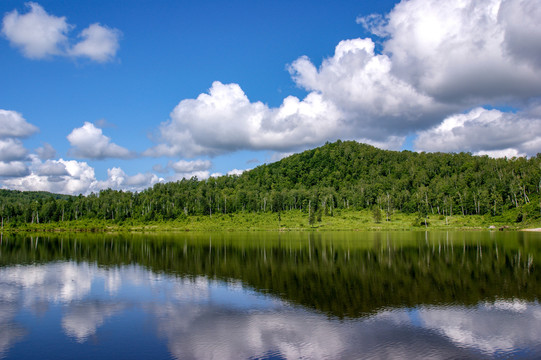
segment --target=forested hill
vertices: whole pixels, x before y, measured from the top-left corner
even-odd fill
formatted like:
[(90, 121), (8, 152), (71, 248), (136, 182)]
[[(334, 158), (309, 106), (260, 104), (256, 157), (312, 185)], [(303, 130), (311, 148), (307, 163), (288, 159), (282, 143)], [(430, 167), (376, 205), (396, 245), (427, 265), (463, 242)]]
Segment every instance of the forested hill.
[(172, 183), (161, 183), (140, 193), (106, 190), (84, 197), (49, 195), (41, 193), (34, 198), (26, 193), (4, 191), (0, 193), (0, 213), (5, 222), (43, 222), (82, 219), (103, 219), (119, 222), (127, 219), (142, 220), (166, 220), (192, 215), (208, 215), (241, 212), (280, 212), (289, 210), (316, 211), (331, 216), (334, 210), (342, 208), (359, 209), (378, 207), (385, 211), (399, 210), (408, 213), (453, 215), (486, 214), (497, 216), (509, 210), (536, 216), (540, 215), (541, 154), (531, 158), (495, 159), (463, 153), (458, 154), (401, 152), (381, 150), (371, 146), (350, 141), (337, 141), (312, 150), (293, 155), (274, 163), (260, 166), (239, 176), (224, 176), (200, 181), (194, 178)]
[(45, 201), (51, 198), (58, 200), (65, 200), (70, 199), (71, 195), (55, 194), (49, 192), (41, 191), (22, 191), (12, 190), (0, 189), (0, 200), (2, 204), (10, 202), (26, 204), (30, 204), (36, 201)]

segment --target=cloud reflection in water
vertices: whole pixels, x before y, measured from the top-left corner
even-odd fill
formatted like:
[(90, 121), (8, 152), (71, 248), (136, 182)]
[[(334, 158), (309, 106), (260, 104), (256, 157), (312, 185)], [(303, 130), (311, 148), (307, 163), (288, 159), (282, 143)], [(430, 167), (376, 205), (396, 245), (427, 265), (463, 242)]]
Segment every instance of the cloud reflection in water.
[[(139, 311), (152, 320), (144, 325), (154, 327), (156, 343), (165, 340), (170, 354), (175, 358), (206, 359), (210, 358), (231, 359), (264, 357), (270, 354), (289, 359), (306, 358), (310, 359), (359, 357), (372, 358), (406, 358), (425, 357), (436, 358), (473, 357), (482, 358), (515, 353), (524, 349), (540, 355), (541, 324), (541, 308), (538, 303), (515, 300), (500, 300), (490, 303), (483, 302), (471, 307), (457, 306), (424, 306), (386, 310), (360, 319), (336, 319), (324, 314), (289, 303), (285, 300), (248, 289), (237, 281), (224, 282), (203, 277), (179, 277), (153, 272), (136, 265), (105, 268), (83, 262), (57, 262), (46, 264), (8, 267), (0, 268), (0, 357), (9, 356), (9, 349), (17, 345), (19, 340), (33, 335), (16, 318), (22, 312), (39, 308), (49, 311), (43, 304), (61, 307), (59, 323), (66, 337), (82, 344), (108, 324), (122, 321), (126, 309)], [(109, 331), (107, 336), (116, 336)]]

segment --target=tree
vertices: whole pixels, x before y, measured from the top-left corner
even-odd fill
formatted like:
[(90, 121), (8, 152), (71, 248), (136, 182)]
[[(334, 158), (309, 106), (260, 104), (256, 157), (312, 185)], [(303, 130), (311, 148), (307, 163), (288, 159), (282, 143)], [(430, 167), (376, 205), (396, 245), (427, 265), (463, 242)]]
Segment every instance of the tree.
[(374, 222), (376, 223), (380, 223), (382, 219), (382, 214), (380, 208), (378, 206), (374, 206), (373, 210), (373, 214)]
[(315, 212), (311, 207), (311, 201), (309, 201), (309, 225), (312, 227), (315, 222), (316, 219)]

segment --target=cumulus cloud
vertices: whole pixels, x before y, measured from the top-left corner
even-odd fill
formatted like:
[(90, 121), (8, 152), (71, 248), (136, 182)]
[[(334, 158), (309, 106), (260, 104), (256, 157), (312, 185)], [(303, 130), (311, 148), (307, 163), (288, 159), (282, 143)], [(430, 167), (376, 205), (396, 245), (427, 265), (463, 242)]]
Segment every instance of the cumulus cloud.
[(41, 160), (45, 160), (52, 159), (56, 157), (56, 151), (53, 147), (53, 146), (48, 143), (44, 143), (42, 147), (37, 148), (35, 151), (37, 155)]
[(96, 23), (83, 30), (79, 36), (83, 39), (73, 47), (69, 52), (70, 55), (87, 57), (98, 62), (105, 62), (114, 58), (119, 47), (118, 41), (121, 33), (116, 29), (112, 29)]
[(37, 127), (29, 123), (24, 119), (20, 113), (13, 111), (0, 109), (0, 138), (12, 137), (21, 138), (27, 137), (39, 131)]
[(0, 139), (0, 161), (8, 161), (6, 162), (15, 161), (19, 161), (24, 160), (27, 154), (27, 151), (20, 140), (11, 138), (5, 139)]
[(170, 162), (169, 167), (178, 173), (190, 173), (188, 172), (207, 170), (211, 168), (212, 164), (210, 160), (201, 160), (189, 161), (181, 160), (177, 162)]
[(104, 135), (101, 129), (96, 127), (91, 122), (85, 122), (83, 126), (79, 128), (75, 128), (67, 137), (72, 147), (70, 150), (71, 155), (81, 158), (96, 159), (115, 158), (130, 158), (134, 156), (132, 152), (116, 144), (112, 143), (110, 138)]
[(334, 56), (325, 60), (318, 70), (307, 57), (302, 57), (293, 62), (289, 68), (295, 82), (310, 93), (302, 100), (293, 96), (286, 97), (278, 108), (271, 108), (260, 102), (251, 102), (238, 84), (223, 84), (215, 81), (207, 94), (201, 94), (195, 99), (187, 99), (180, 102), (170, 115), (170, 120), (160, 125), (161, 143), (145, 152), (147, 156), (183, 156), (214, 155), (244, 149), (258, 150), (269, 149), (281, 152), (301, 149), (320, 144), (325, 141), (339, 139), (360, 139), (388, 148), (399, 148), (409, 131), (431, 124), (434, 118), (450, 112), (451, 107), (437, 103), (391, 73), (392, 63), (388, 56), (375, 54), (372, 39), (354, 39), (340, 42), (336, 48)]
[(69, 176), (70, 174), (68, 171), (64, 162), (47, 160), (43, 163), (39, 163), (35, 168), (36, 175), (43, 176)]
[(383, 44), (384, 52), (392, 58), (393, 73), (419, 90), (440, 101), (473, 105), (483, 102), (519, 101), (541, 94), (541, 84), (538, 80), (541, 67), (539, 52), (541, 41), (538, 24), (541, 18), (538, 0), (483, 0), (471, 2), (463, 1), (412, 0), (399, 2), (387, 17), (387, 24), (382, 27), (389, 38)]
[[(239, 176), (245, 172), (250, 170), (252, 169), (243, 169), (245, 170), (235, 168), (231, 170), (226, 173), (227, 176)], [(220, 172), (217, 172), (210, 174), (211, 179), (212, 178), (217, 178), (223, 176), (224, 176), (224, 174)]]
[(452, 152), (469, 151), (479, 154), (484, 154), (496, 157), (534, 155), (541, 150), (541, 117), (534, 118), (518, 113), (507, 113), (497, 110), (489, 110), (482, 108), (476, 108), (464, 114), (458, 114), (447, 117), (442, 123), (430, 129), (419, 132), (418, 136), (414, 143), (415, 149), (419, 151), (431, 151)]
[(47, 13), (41, 5), (29, 1), (26, 5), (28, 12), (20, 15), (16, 9), (5, 15), (2, 24), (2, 34), (10, 41), (11, 45), (20, 49), (24, 56), (33, 59), (40, 59), (53, 56), (85, 57), (98, 62), (104, 62), (114, 58), (119, 47), (118, 43), (120, 35), (120, 31), (96, 23), (81, 31), (78, 36), (81, 40), (71, 47), (69, 33), (75, 26), (68, 23), (65, 17), (58, 17)]
[(37, 127), (27, 122), (20, 113), (13, 111), (0, 109), (0, 178), (14, 178), (28, 175), (29, 171), (28, 167), (25, 163), (28, 159), (28, 151), (24, 146), (20, 139), (31, 135), (38, 131)]
[[(425, 0), (400, 1), (388, 14), (361, 16), (356, 21), (381, 38), (382, 51), (378, 53), (373, 39), (350, 39), (339, 42), (332, 56), (323, 60), (319, 67), (303, 55), (291, 63), (289, 70), (295, 83), (308, 92), (304, 100), (291, 96), (285, 98), (279, 107), (272, 108), (261, 102), (251, 102), (239, 85), (214, 82), (209, 91), (193, 99), (182, 100), (174, 109), (168, 121), (161, 124), (159, 143), (145, 152), (147, 156), (181, 156), (216, 155), (243, 149), (285, 152), (296, 151), (340, 138), (356, 140), (391, 149), (400, 149), (407, 136), (420, 131), (419, 149), (429, 149), (423, 133), (438, 126), (443, 120), (482, 105), (497, 107), (512, 104), (519, 109), (526, 103), (536, 102), (541, 93), (541, 84), (538, 80), (541, 74), (541, 30), (537, 24), (541, 21), (541, 11), (536, 0), (483, 0), (474, 2)], [(499, 144), (477, 145), (465, 140), (459, 144), (441, 136), (438, 148), (498, 154), (505, 150), (509, 153), (530, 154), (537, 145), (536, 138), (519, 140), (520, 134), (508, 140), (500, 139), (496, 127), (490, 137)], [(534, 129), (537, 123), (535, 119), (503, 113), (501, 118), (518, 120), (521, 128)], [(490, 121), (492, 127), (507, 126), (510, 120)], [(506, 127), (498, 129), (503, 134)]]
[(389, 35), (386, 30), (385, 27), (387, 23), (386, 19), (383, 15), (379, 14), (371, 14), (366, 16), (359, 16), (356, 18), (356, 22), (362, 25), (366, 30), (379, 37), (386, 37)]
[(152, 167), (154, 171), (159, 173), (166, 174), (172, 170), (174, 174), (165, 178), (166, 179), (160, 178), (160, 181), (178, 181), (184, 179), (191, 179), (192, 177), (196, 177), (200, 180), (209, 178), (210, 174), (209, 169), (212, 168), (212, 162), (209, 160), (203, 160), (199, 159), (190, 161), (184, 160), (180, 160), (175, 162), (169, 161), (167, 165), (157, 164)]
[(70, 194), (74, 195), (81, 194), (86, 194), (95, 189), (97, 182), (95, 176), (94, 169), (85, 162), (80, 162), (73, 160), (66, 161), (62, 159), (56, 160), (49, 160), (42, 164), (38, 159), (34, 159), (32, 164), (28, 170), (25, 165), (26, 172), (4, 181), (4, 185), (11, 189), (26, 191), (46, 191), (55, 193)]
[(212, 166), (212, 162), (209, 160), (194, 160), (192, 161), (180, 160), (176, 162), (168, 162), (167, 168), (173, 170), (175, 174), (167, 179), (170, 181), (174, 181), (196, 177), (200, 180), (209, 178), (210, 174), (209, 170)]
[(498, 20), (502, 25), (505, 32), (504, 41), (505, 49), (512, 57), (518, 61), (528, 63), (537, 69), (541, 68), (541, 55), (541, 29), (538, 22), (541, 18), (541, 8), (536, 0), (517, 0), (515, 1), (502, 1), (498, 16)]
[(236, 169), (236, 168), (227, 172), (227, 175), (233, 175), (238, 176), (245, 172), (246, 171), (248, 170)]
[(107, 170), (107, 180), (96, 180), (94, 168), (87, 163), (73, 160), (47, 160), (43, 162), (35, 155), (31, 155), (32, 161), (29, 167), (22, 162), (0, 162), (0, 176), (5, 177), (3, 183), (6, 188), (24, 191), (45, 191), (70, 195), (87, 194), (109, 188), (118, 190), (141, 191), (155, 184), (165, 180), (151, 173), (139, 173), (131, 176), (126, 174), (121, 168), (116, 167)]
[(30, 11), (25, 14), (19, 14), (16, 9), (5, 15), (3, 22), (2, 33), (10, 42), (14, 46), (20, 48), (24, 56), (35, 59), (43, 58), (48, 56), (61, 54), (67, 43), (67, 34), (71, 27), (66, 21), (66, 17), (57, 17), (49, 14), (37, 3), (30, 2), (25, 4)]
[[(192, 99), (184, 99), (173, 109), (168, 120), (158, 127), (157, 143), (142, 154), (153, 157), (180, 157), (214, 156), (240, 150), (270, 150), (279, 156), (339, 139), (352, 139), (388, 149), (401, 149), (407, 136), (418, 134), (414, 149), (422, 151), (466, 151), (493, 156), (535, 155), (541, 147), (539, 128), (541, 116), (541, 27), (541, 8), (536, 0), (481, 0), (473, 2), (425, 0), (405, 0), (397, 4), (388, 14), (359, 16), (356, 21), (377, 36), (372, 39), (347, 39), (338, 43), (333, 54), (319, 63), (301, 55), (288, 66), (293, 82), (307, 92), (305, 97), (287, 96), (277, 108), (258, 101), (250, 101), (239, 84), (214, 82), (208, 91)], [(20, 14), (15, 10), (4, 15), (1, 33), (26, 56), (33, 58), (56, 56), (85, 57), (94, 61), (110, 61), (117, 55), (120, 31), (95, 22), (70, 40), (69, 35), (73, 28), (64, 17), (51, 16), (38, 4), (29, 2), (27, 13)], [(61, 179), (72, 175), (58, 175), (46, 164), (26, 166), (22, 161), (28, 155), (20, 140), (39, 131), (15, 111), (0, 110), (0, 138), (6, 151), (1, 153), (0, 175), (5, 177), (32, 176), (49, 181), (51, 187), (68, 183)], [(85, 159), (130, 158), (136, 154), (116, 144), (92, 123), (86, 123), (67, 135), (72, 147), (70, 154)], [(88, 180), (86, 189), (98, 189), (102, 186), (136, 188), (157, 181), (154, 174), (125, 175), (119, 168), (112, 168), (104, 181)], [(160, 173), (175, 172), (167, 181), (193, 176), (208, 178), (211, 170), (202, 160), (182, 161), (153, 168)], [(47, 144), (35, 151), (41, 160), (54, 159), (54, 149)], [(517, 111), (491, 110), (510, 106)]]
[(180, 102), (171, 114), (169, 121), (162, 123), (159, 130), (162, 143), (143, 152), (147, 156), (178, 156), (216, 155), (242, 149), (283, 149), (316, 144), (329, 136), (336, 136), (339, 113), (333, 104), (325, 103), (320, 95), (314, 93), (309, 95), (302, 101), (292, 96), (286, 98), (280, 107), (273, 109), (260, 102), (251, 102), (242, 90), (239, 85), (214, 82), (208, 94), (201, 94), (195, 99), (187, 99)]
[(321, 94), (324, 100), (333, 104), (342, 111), (344, 122), (349, 125), (346, 134), (354, 130), (355, 135), (380, 141), (384, 140), (382, 136), (402, 134), (405, 130), (414, 129), (429, 123), (434, 116), (443, 114), (447, 108), (436, 102), (430, 97), (417, 90), (411, 85), (392, 74), (393, 64), (391, 58), (386, 55), (379, 55), (375, 53), (375, 43), (370, 39), (354, 39), (341, 41), (336, 47), (334, 56), (324, 60), (318, 70), (307, 57), (302, 57), (293, 62), (289, 69), (296, 83), (307, 90)]
[[(27, 166), (24, 162), (19, 161), (15, 161), (9, 162), (0, 161), (0, 177), (8, 178), (25, 176), (29, 174), (29, 170)], [(9, 182), (9, 180), (5, 180), (5, 184)]]
[(97, 182), (97, 188), (102, 189), (107, 189), (109, 188), (118, 190), (141, 191), (152, 186), (157, 183), (165, 180), (151, 173), (139, 173), (129, 177), (121, 168), (115, 167), (107, 170), (107, 180)]

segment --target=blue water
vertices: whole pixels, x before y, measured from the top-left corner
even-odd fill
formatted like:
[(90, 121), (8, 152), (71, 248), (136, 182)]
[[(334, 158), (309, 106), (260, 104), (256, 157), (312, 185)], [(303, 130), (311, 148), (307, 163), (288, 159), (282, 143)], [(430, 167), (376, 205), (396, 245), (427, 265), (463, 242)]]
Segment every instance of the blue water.
[[(295, 301), (285, 296), (255, 288), (237, 279), (224, 279), (211, 275), (187, 275), (159, 272), (136, 263), (101, 266), (95, 262), (80, 260), (56, 260), (4, 265), (0, 267), (0, 359), (282, 359), (338, 359), (361, 358), (371, 359), (458, 358), (541, 358), (541, 307), (537, 300), (506, 297), (480, 300), (473, 303), (420, 303), (408, 306), (391, 304), (362, 315), (341, 317)], [(531, 265), (516, 271), (536, 271)], [(269, 272), (278, 272), (275, 263)]]

